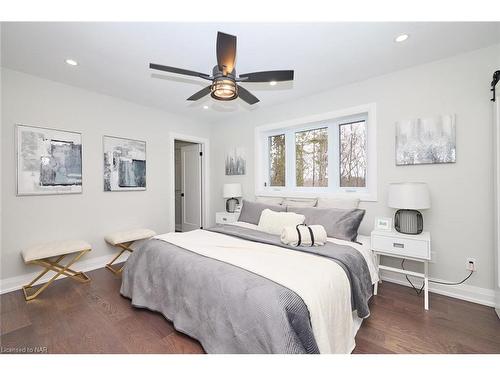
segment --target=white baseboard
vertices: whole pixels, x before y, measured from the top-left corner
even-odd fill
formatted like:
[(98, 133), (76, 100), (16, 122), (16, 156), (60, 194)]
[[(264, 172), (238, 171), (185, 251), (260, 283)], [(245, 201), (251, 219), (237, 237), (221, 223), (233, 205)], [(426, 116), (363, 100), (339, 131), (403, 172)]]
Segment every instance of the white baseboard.
[[(429, 283), (429, 291), (435, 293), (479, 304), (485, 305), (491, 307), (495, 307), (495, 291), (492, 289), (482, 288), (464, 284), (453, 286), (439, 284)], [(406, 286), (410, 286), (404, 275), (389, 273), (382, 270), (380, 274), (382, 280)], [(421, 281), (412, 281), (416, 285), (421, 285)], [(434, 279), (437, 281), (448, 282), (444, 280)]]
[[(40, 266), (40, 271), (4, 279), (0, 281), (0, 294), (2, 294), (21, 289), (23, 285), (29, 284), (40, 272), (42, 269)], [(108, 255), (92, 258), (75, 263), (71, 268), (72, 268), (78, 271), (86, 272), (97, 269), (102, 268), (112, 259), (112, 255)], [(55, 273), (48, 273), (33, 285), (38, 285), (47, 282)], [(122, 255), (119, 261), (120, 262), (127, 259), (129, 254), (128, 251)], [(58, 280), (67, 276), (61, 275)]]

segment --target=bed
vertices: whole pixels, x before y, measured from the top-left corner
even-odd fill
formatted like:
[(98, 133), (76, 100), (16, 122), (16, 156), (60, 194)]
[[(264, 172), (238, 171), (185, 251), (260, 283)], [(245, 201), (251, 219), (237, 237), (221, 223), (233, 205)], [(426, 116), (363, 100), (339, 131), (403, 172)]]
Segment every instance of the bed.
[(279, 237), (259, 231), (256, 225), (243, 222), (237, 222), (230, 225), (221, 225), (210, 229), (160, 235), (145, 242), (129, 257), (122, 276), (121, 294), (131, 300), (134, 306), (157, 311), (173, 322), (176, 329), (198, 340), (207, 353), (349, 353), (355, 348), (355, 336), (363, 319), (369, 316), (368, 301), (372, 294), (372, 286), (378, 279), (368, 237), (358, 235), (357, 243), (330, 238), (325, 246), (308, 249), (289, 248), (279, 243)]

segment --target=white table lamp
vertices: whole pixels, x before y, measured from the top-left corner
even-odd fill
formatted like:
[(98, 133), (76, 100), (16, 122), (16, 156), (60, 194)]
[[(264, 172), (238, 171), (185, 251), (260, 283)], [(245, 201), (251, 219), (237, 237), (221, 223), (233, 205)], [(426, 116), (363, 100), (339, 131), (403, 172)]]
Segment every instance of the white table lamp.
[(394, 220), (394, 225), (396, 230), (401, 233), (408, 234), (420, 234), (423, 230), (423, 221), (422, 214), (417, 210), (427, 209), (431, 207), (430, 195), (427, 183), (413, 182), (411, 183), (392, 183), (389, 185), (388, 206), (397, 209)]
[(229, 184), (224, 184), (223, 187), (223, 197), (227, 199), (226, 204), (226, 211), (232, 213), (235, 211), (236, 206), (239, 202), (237, 198), (243, 197), (242, 196), (242, 188), (240, 183), (233, 183)]

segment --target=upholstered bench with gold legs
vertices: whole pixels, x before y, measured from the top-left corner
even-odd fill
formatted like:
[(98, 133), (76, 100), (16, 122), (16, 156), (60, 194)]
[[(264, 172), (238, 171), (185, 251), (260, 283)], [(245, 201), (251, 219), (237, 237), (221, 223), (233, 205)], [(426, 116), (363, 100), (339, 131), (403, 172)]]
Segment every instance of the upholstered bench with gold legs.
[(126, 251), (133, 252), (131, 245), (136, 241), (150, 238), (156, 235), (156, 233), (149, 229), (137, 229), (133, 230), (125, 231), (113, 233), (105, 236), (105, 241), (109, 244), (113, 246), (117, 247), (121, 249), (120, 251), (106, 266), (107, 269), (116, 274), (119, 274), (123, 271), (124, 265), (120, 268), (113, 267), (113, 263)]
[[(22, 256), (26, 264), (35, 264), (43, 267), (44, 269), (36, 278), (27, 285), (22, 287), (26, 301), (29, 301), (36, 298), (41, 293), (61, 275), (68, 276), (77, 281), (84, 283), (90, 281), (90, 278), (85, 274), (69, 268), (86, 253), (91, 251), (91, 245), (82, 240), (71, 240), (69, 241), (60, 241), (42, 244), (30, 247), (22, 250)], [(49, 271), (55, 272), (55, 275), (35, 291), (32, 291), (35, 283)], [(71, 254), (75, 254), (66, 265), (61, 264), (62, 259)]]

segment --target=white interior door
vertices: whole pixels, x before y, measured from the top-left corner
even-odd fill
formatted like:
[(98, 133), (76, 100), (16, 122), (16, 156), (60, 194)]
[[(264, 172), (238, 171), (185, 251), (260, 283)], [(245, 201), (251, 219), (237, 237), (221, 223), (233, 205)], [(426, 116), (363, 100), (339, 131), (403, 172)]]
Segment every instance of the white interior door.
[(183, 232), (202, 228), (202, 179), (201, 144), (195, 144), (181, 147), (181, 160), (182, 164), (181, 168), (182, 196), (182, 230)]

